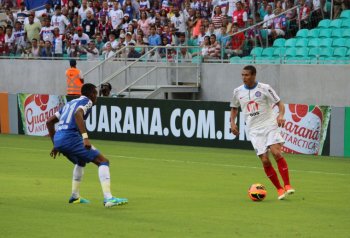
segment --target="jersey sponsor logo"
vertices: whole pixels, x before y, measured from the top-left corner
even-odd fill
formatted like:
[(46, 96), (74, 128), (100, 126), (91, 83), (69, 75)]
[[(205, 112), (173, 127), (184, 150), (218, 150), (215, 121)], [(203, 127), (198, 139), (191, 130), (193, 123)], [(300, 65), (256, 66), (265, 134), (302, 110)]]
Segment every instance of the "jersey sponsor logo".
[(261, 96), (261, 92), (259, 91), (258, 90), (255, 94), (256, 97), (260, 97)]
[(248, 102), (247, 106), (246, 106), (249, 113), (250, 111), (250, 114), (249, 114), (251, 117), (256, 116), (260, 114), (258, 111), (259, 107), (259, 104), (258, 103), (254, 101), (249, 101), (251, 102)]

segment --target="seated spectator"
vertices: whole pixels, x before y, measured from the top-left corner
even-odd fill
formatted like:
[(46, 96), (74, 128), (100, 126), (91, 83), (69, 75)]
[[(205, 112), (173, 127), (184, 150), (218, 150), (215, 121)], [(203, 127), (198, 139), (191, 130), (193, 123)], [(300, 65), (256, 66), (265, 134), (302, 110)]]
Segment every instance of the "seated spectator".
[(146, 52), (146, 44), (144, 43), (142, 34), (138, 34), (136, 38), (135, 50), (142, 55)]
[(166, 37), (162, 37), (162, 42), (161, 44), (162, 48), (159, 48), (159, 52), (158, 50), (159, 55), (161, 58), (165, 58), (167, 55), (167, 50), (166, 46), (169, 45), (168, 39)]
[(206, 30), (206, 35), (210, 37), (212, 34), (215, 34), (216, 36), (217, 32), (215, 31), (215, 27), (213, 23), (209, 23), (209, 27), (207, 31)]
[(105, 49), (107, 45), (107, 43), (110, 43), (113, 50), (119, 49), (118, 48), (118, 40), (117, 42), (115, 33), (110, 33), (108, 37), (109, 40), (106, 42), (102, 48), (102, 51), (105, 50)]
[(130, 43), (129, 44), (130, 48), (129, 49), (129, 53), (127, 54), (127, 58), (132, 59), (137, 59), (141, 57), (142, 55), (142, 54), (135, 50), (135, 44), (136, 43), (132, 42)]
[(183, 63), (186, 62), (191, 62), (192, 58), (192, 55), (189, 53), (187, 48), (180, 48), (180, 50), (177, 56), (178, 63), (179, 62)]
[(245, 41), (245, 36), (243, 32), (235, 34), (234, 33), (238, 32), (239, 29), (237, 25), (236, 24), (233, 26), (232, 33), (235, 35), (231, 36), (231, 44), (227, 45), (225, 51), (225, 52), (228, 56), (229, 59), (230, 57), (231, 56), (239, 56), (243, 54), (243, 49)]
[(210, 44), (210, 37), (206, 35), (204, 38), (204, 39), (201, 45), (199, 46), (201, 47), (199, 52), (196, 52), (192, 54), (192, 57), (197, 56), (207, 57), (208, 55)]
[(84, 47), (85, 50), (87, 55), (87, 60), (90, 61), (98, 61), (99, 59), (99, 53), (98, 49), (97, 49), (94, 41), (90, 41), (90, 44), (89, 42), (88, 47)]
[(38, 40), (34, 38), (31, 42), (32, 46), (30, 54), (32, 57), (37, 58), (40, 56), (40, 48), (38, 44)]
[(200, 29), (200, 30), (199, 34), (197, 38), (197, 42), (199, 46), (203, 43), (205, 36), (206, 36), (205, 27), (204, 25), (201, 25), (199, 29)]
[(221, 47), (219, 43), (218, 43), (216, 39), (216, 35), (214, 34), (213, 33), (210, 37), (210, 45), (208, 51), (208, 59), (219, 59), (221, 54)]
[[(277, 17), (276, 16), (273, 20), (273, 25), (271, 29), (269, 31), (268, 29), (268, 34), (272, 36), (275, 39), (280, 36), (284, 36), (285, 34), (286, 27), (287, 23), (286, 22), (286, 18), (284, 14)], [(279, 15), (281, 12), (281, 11), (278, 7), (274, 12), (275, 15)]]
[(217, 37), (217, 41), (221, 44), (219, 45), (223, 46), (225, 49), (227, 45), (228, 46), (230, 42), (230, 38), (232, 38), (227, 33), (226, 28), (225, 26), (221, 26), (220, 31), (220, 32)]
[(108, 59), (113, 57), (115, 54), (112, 50), (111, 44), (108, 42), (106, 43), (106, 47), (105, 49), (102, 53), (103, 57), (105, 58), (103, 59)]
[(113, 93), (111, 93), (112, 89), (112, 87), (110, 83), (102, 83), (99, 92), (99, 96), (102, 97), (117, 97), (117, 95)]
[(43, 58), (51, 58), (53, 57), (52, 46), (50, 41), (48, 40), (46, 40), (43, 47), (41, 47), (40, 52), (40, 56)]
[(96, 47), (98, 50), (100, 55), (102, 54), (103, 48), (105, 43), (103, 42), (102, 38), (103, 37), (99, 34), (96, 35), (96, 41), (95, 39), (96, 43)]

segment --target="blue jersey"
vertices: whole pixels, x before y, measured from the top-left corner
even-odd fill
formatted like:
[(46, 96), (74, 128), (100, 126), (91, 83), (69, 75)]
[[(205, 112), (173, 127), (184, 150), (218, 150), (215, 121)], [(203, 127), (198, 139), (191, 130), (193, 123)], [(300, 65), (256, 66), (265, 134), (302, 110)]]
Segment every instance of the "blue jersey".
[(76, 111), (80, 108), (82, 109), (84, 114), (82, 119), (86, 120), (90, 113), (93, 105), (92, 101), (84, 96), (80, 97), (69, 102), (59, 111), (55, 115), (59, 120), (58, 126), (56, 132), (54, 136), (54, 146), (58, 151), (62, 153), (72, 162), (81, 166), (85, 166), (85, 164), (90, 162), (94, 159), (99, 155), (99, 151), (93, 147), (89, 150), (84, 147), (83, 140), (78, 127), (75, 120), (75, 115)]
[(75, 112), (80, 108), (83, 110), (84, 114), (84, 120), (86, 120), (91, 111), (93, 104), (91, 100), (84, 96), (82, 96), (69, 102), (60, 110), (54, 115), (59, 119), (59, 121), (58, 126), (56, 132), (55, 137), (59, 137), (63, 136), (67, 134), (80, 134), (80, 133), (75, 120)]

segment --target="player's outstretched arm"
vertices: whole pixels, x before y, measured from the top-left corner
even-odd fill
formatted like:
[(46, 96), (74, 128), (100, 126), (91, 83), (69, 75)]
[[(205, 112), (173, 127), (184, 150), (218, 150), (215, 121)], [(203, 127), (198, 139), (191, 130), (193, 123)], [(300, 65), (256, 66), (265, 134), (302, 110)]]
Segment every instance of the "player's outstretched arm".
[(235, 122), (236, 120), (236, 118), (238, 114), (238, 108), (236, 108), (232, 107), (231, 110), (230, 125), (231, 123), (231, 131), (235, 136), (239, 135), (239, 132), (238, 127)]
[(88, 137), (84, 122), (84, 113), (83, 109), (79, 108), (78, 108), (74, 115), (75, 117), (76, 124), (83, 138), (83, 141), (85, 148), (90, 149), (91, 147), (91, 145), (88, 139)]

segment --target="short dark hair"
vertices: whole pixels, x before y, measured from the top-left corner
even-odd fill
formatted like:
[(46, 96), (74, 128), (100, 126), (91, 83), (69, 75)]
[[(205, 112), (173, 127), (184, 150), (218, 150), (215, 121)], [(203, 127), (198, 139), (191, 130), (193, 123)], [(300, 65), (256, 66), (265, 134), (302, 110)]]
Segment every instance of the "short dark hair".
[(246, 70), (251, 71), (249, 72), (253, 75), (256, 75), (256, 68), (255, 67), (251, 65), (248, 65), (244, 67), (243, 70)]
[(81, 89), (81, 94), (88, 97), (89, 96), (93, 93), (94, 89), (96, 89), (96, 86), (95, 85), (90, 83), (87, 83), (83, 85)]
[(77, 63), (75, 59), (71, 59), (70, 61), (70, 65), (71, 67), (75, 67)]

